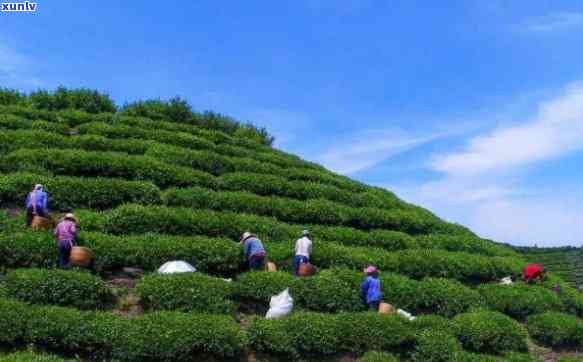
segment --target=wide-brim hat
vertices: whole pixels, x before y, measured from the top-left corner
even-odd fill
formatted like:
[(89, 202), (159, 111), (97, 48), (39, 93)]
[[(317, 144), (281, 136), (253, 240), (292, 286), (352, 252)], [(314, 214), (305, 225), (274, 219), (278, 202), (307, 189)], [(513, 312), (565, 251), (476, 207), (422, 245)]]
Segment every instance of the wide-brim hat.
[(64, 219), (68, 219), (73, 221), (76, 222), (77, 222), (77, 220), (76, 216), (72, 213), (67, 213), (66, 215), (65, 213)]

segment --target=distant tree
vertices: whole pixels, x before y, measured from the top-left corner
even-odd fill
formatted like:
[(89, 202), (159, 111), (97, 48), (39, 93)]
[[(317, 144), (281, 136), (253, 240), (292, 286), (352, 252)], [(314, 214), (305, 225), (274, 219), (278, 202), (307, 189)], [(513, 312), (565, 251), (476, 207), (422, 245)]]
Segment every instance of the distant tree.
[(53, 93), (46, 90), (38, 90), (31, 93), (28, 98), (31, 104), (34, 108), (54, 111), (70, 109), (79, 110), (91, 113), (97, 113), (108, 112), (112, 113), (117, 111), (117, 107), (109, 95), (93, 90), (81, 88), (77, 89), (70, 89), (60, 86)]
[(16, 105), (26, 103), (27, 98), (25, 94), (21, 93), (17, 90), (5, 88), (0, 88), (0, 105)]

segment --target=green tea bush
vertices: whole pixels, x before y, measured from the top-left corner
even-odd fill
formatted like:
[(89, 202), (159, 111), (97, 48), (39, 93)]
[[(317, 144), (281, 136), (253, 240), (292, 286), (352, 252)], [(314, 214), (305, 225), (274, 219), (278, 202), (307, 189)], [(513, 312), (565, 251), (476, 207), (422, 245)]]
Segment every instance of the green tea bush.
[(456, 324), (450, 319), (437, 315), (433, 315), (423, 315), (417, 316), (413, 323), (414, 328), (418, 333), (426, 331), (439, 331), (444, 332), (450, 334), (457, 335), (456, 328)]
[[(198, 270), (213, 273), (233, 273), (239, 269), (241, 258), (241, 248), (230, 240), (199, 237), (183, 237), (154, 234), (117, 236), (92, 232), (80, 232), (79, 239), (81, 244), (91, 249), (95, 255), (94, 263), (97, 269), (114, 269), (129, 266), (133, 266), (152, 271), (158, 269), (161, 265), (170, 260), (184, 260), (196, 266)], [(0, 233), (0, 265), (13, 268), (22, 267), (47, 267), (54, 266), (57, 260), (57, 249), (52, 235), (42, 232), (22, 232)], [(80, 226), (85, 227), (87, 219), (83, 214), (77, 213), (81, 222)]]
[(50, 195), (50, 208), (55, 209), (62, 209), (85, 208), (102, 209), (111, 208), (126, 203), (133, 202), (149, 204), (162, 202), (159, 188), (150, 182), (140, 181), (127, 181), (119, 179), (58, 176), (52, 177), (23, 173), (0, 175), (0, 198), (3, 202), (24, 203), (28, 194), (36, 183), (44, 184), (45, 189)]
[(560, 347), (581, 346), (583, 343), (583, 322), (574, 316), (562, 313), (554, 312), (548, 312), (528, 317), (528, 330), (531, 336), (536, 340), (548, 346), (555, 347)]
[(563, 310), (564, 306), (559, 296), (554, 292), (548, 289), (537, 286), (532, 286), (521, 283), (517, 283), (510, 285), (488, 284), (479, 286), (478, 290), (485, 300), (489, 308), (493, 309), (506, 314), (514, 318), (523, 319), (533, 314), (538, 314), (547, 311), (559, 311)]
[(114, 139), (129, 139), (134, 138), (159, 142), (166, 143), (177, 146), (195, 149), (215, 149), (214, 143), (206, 139), (184, 132), (168, 131), (157, 129), (146, 130), (134, 127), (119, 125), (112, 125), (102, 122), (92, 122), (83, 124), (78, 127), (78, 132), (85, 135), (90, 134), (103, 136)]
[(457, 360), (458, 354), (462, 353), (462, 346), (455, 336), (440, 330), (435, 331), (431, 330), (427, 330), (419, 333), (416, 337), (416, 344), (415, 351), (413, 354), (413, 361), (434, 362), (447, 362)]
[(111, 293), (107, 286), (101, 279), (86, 272), (77, 271), (73, 271), (38, 269), (18, 269), (10, 272), (7, 276), (6, 281), (7, 292), (10, 296), (29, 303), (42, 304), (53, 304), (65, 306), (73, 306), (81, 309), (104, 308), (111, 300)]
[(428, 234), (426, 235), (416, 235), (415, 240), (420, 248), (433, 248), (451, 251), (458, 251), (481, 254), (491, 256), (517, 256), (517, 253), (510, 248), (473, 236), (463, 236), (451, 234)]
[(320, 272), (318, 275), (308, 278), (302, 278), (297, 280), (292, 290), (292, 296), (297, 305), (310, 310), (324, 312), (339, 312), (344, 311), (348, 312), (364, 310), (364, 305), (360, 297), (359, 289), (353, 287), (350, 280), (346, 280), (333, 269)]
[(254, 319), (248, 329), (250, 345), (256, 350), (278, 354), (329, 354), (345, 352), (354, 352), (361, 353), (368, 350), (382, 350), (387, 351), (398, 350), (413, 343), (413, 332), (408, 321), (394, 315), (380, 315), (376, 313), (342, 313), (334, 315), (313, 313), (295, 313), (285, 318), (277, 320)]
[[(50, 267), (55, 265), (57, 261), (58, 251), (53, 236), (45, 232), (13, 232), (6, 222), (3, 222), (1, 226), (3, 231), (0, 235), (0, 266), (11, 268), (28, 267)], [(19, 224), (24, 225), (24, 220), (19, 218)]]
[(399, 360), (398, 358), (391, 354), (390, 353), (374, 351), (371, 351), (367, 352), (358, 359), (358, 362), (398, 362)]
[(223, 314), (234, 311), (234, 304), (228, 300), (232, 292), (231, 284), (223, 279), (211, 277), (197, 272), (198, 273), (160, 274), (151, 274), (146, 276), (140, 280), (136, 287), (142, 302), (146, 309), (153, 310), (170, 310), (186, 312), (190, 311)]
[(8, 153), (22, 148), (31, 149), (44, 149), (48, 148), (61, 149), (80, 149), (88, 151), (107, 151), (122, 152), (139, 155), (143, 154), (152, 146), (156, 143), (152, 141), (144, 141), (136, 139), (116, 140), (111, 140), (101, 136), (90, 135), (74, 136), (61, 135), (56, 133), (39, 130), (20, 129), (18, 130), (0, 130), (0, 153)]
[(234, 284), (234, 294), (237, 298), (245, 300), (251, 300), (265, 303), (269, 303), (271, 297), (281, 292), (286, 289), (294, 286), (297, 281), (295, 277), (289, 273), (280, 271), (276, 272), (251, 272), (240, 274), (237, 278)]
[(49, 170), (54, 173), (62, 175), (78, 176), (80, 175), (88, 177), (94, 176), (117, 177), (137, 181), (150, 181), (161, 187), (168, 186), (180, 186), (201, 185), (213, 188), (216, 182), (212, 175), (190, 169), (169, 165), (147, 157), (108, 152), (92, 152), (77, 150), (60, 150), (48, 149), (41, 152), (25, 149), (21, 149), (4, 156), (0, 161), (0, 170), (7, 172)]
[(478, 352), (495, 353), (502, 353), (510, 351), (527, 351), (527, 346), (526, 341), (528, 336), (525, 328), (518, 323), (507, 316), (498, 312), (484, 311), (476, 311), (457, 315), (454, 319), (457, 330), (457, 335), (464, 347), (464, 348)]
[(30, 350), (28, 351), (21, 351), (3, 355), (0, 353), (0, 361), (5, 362), (60, 362), (73, 361), (68, 359), (66, 360), (62, 358), (55, 355), (51, 355), (43, 353), (38, 353)]
[(452, 317), (460, 313), (466, 312), (470, 309), (482, 306), (482, 300), (479, 293), (465, 286), (459, 282), (440, 278), (429, 278), (420, 282), (418, 286), (419, 293), (416, 299), (417, 303), (417, 311), (429, 310), (432, 313), (438, 314), (447, 317)]
[(246, 343), (245, 335), (231, 317), (216, 315), (169, 312), (159, 312), (145, 315), (132, 321), (130, 328), (122, 331), (120, 340), (114, 344), (113, 355), (122, 360), (131, 361), (158, 360), (175, 361), (191, 359), (193, 355), (197, 355), (202, 359), (206, 359), (204, 355), (209, 354), (218, 358), (235, 357)]
[[(187, 166), (202, 170), (217, 175), (233, 172), (244, 172), (262, 174), (270, 174), (279, 176), (291, 180), (295, 180), (315, 182), (327, 184), (356, 192), (363, 192), (367, 189), (362, 185), (349, 179), (334, 175), (327, 171), (322, 171), (306, 168), (285, 168), (269, 162), (265, 162), (246, 157), (242, 157), (223, 155), (207, 150), (195, 150), (164, 144), (158, 144), (148, 150), (147, 155), (161, 160), (165, 162), (182, 166)], [(398, 201), (393, 203), (398, 206)], [(395, 196), (395, 201), (399, 200)]]
[(215, 315), (169, 312), (157, 312), (130, 319), (103, 312), (85, 312), (63, 307), (50, 307), (30, 306), (20, 302), (0, 299), (0, 323), (3, 327), (0, 331), (0, 344), (16, 346), (28, 343), (36, 344), (59, 350), (89, 353), (104, 360), (114, 359), (123, 361), (154, 360), (185, 360), (194, 354), (211, 355), (215, 358), (234, 357), (246, 344), (245, 335), (231, 317)]

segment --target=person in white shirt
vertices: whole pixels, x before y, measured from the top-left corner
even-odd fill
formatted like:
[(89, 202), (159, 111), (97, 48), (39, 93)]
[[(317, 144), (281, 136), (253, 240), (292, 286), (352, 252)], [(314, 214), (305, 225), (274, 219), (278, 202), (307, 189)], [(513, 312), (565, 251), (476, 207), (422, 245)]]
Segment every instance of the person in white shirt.
[(310, 235), (308, 230), (304, 230), (302, 233), (302, 237), (296, 241), (295, 249), (295, 253), (293, 262), (294, 274), (298, 277), (299, 268), (301, 263), (309, 263), (312, 250), (312, 242), (309, 237)]

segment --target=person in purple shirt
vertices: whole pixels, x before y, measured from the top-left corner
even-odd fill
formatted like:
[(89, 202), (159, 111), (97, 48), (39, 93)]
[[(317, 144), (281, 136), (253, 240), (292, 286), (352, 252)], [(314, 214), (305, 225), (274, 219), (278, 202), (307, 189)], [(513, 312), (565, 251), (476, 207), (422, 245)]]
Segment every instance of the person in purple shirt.
[(378, 272), (377, 268), (373, 266), (368, 266), (365, 270), (366, 277), (361, 286), (361, 296), (363, 300), (370, 310), (378, 311), (380, 302), (382, 301), (383, 295), (381, 289), (381, 284), (379, 279)]
[(28, 195), (26, 201), (26, 222), (27, 226), (30, 226), (35, 215), (43, 217), (48, 217), (49, 212), (48, 207), (49, 200), (48, 195), (44, 190), (42, 184), (37, 184), (34, 188)]
[(248, 263), (248, 268), (251, 270), (263, 270), (265, 267), (265, 262), (266, 252), (261, 241), (259, 240), (257, 236), (249, 232), (245, 232), (241, 238), (240, 243), (243, 244), (245, 257)]
[(63, 219), (56, 227), (54, 231), (54, 234), (58, 244), (59, 253), (59, 257), (58, 261), (59, 267), (64, 268), (68, 267), (69, 265), (70, 256), (72, 247), (76, 244), (77, 232), (76, 217), (71, 213), (67, 213)]

